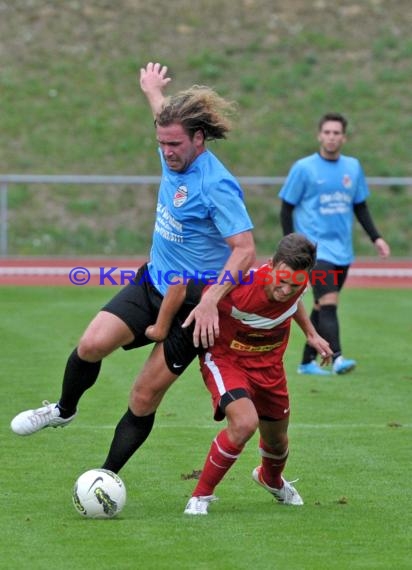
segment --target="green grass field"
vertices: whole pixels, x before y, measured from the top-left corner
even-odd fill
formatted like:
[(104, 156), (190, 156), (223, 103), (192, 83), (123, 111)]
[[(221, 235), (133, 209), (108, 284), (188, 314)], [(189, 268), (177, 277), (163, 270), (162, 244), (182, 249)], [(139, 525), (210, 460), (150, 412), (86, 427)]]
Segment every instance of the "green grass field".
[[(138, 69), (150, 61), (166, 63), (173, 78), (168, 95), (195, 83), (208, 85), (239, 104), (234, 129), (227, 140), (208, 145), (236, 176), (285, 176), (294, 161), (317, 150), (316, 123), (322, 114), (336, 109), (349, 117), (349, 131), (344, 153), (359, 157), (368, 177), (412, 177), (409, 140), (412, 127), (410, 88), (412, 72), (411, 0), (316, 1), (230, 0), (157, 0), (153, 2), (122, 0), (112, 3), (99, 0), (18, 0), (0, 3), (0, 174), (60, 174), (158, 175), (160, 170), (152, 119), (137, 80)], [(8, 255), (127, 255), (149, 251), (156, 189), (152, 186), (13, 184), (8, 189)], [(373, 187), (369, 205), (379, 231), (391, 245), (394, 256), (412, 257), (412, 185), (404, 186)], [(244, 185), (247, 204), (253, 220), (258, 251), (265, 256), (280, 237), (278, 188)], [(369, 239), (360, 231), (354, 235), (358, 256), (374, 255)]]
[(411, 460), (411, 404), (412, 365), (410, 352), (412, 300), (409, 290), (345, 290), (341, 307), (342, 336), (346, 355), (358, 359), (359, 367), (352, 375), (330, 378), (300, 377), (295, 372), (302, 345), (301, 333), (294, 327), (286, 360), (292, 404), (290, 458), (285, 475), (290, 479), (299, 478), (297, 486), (306, 503), (303, 508), (281, 507), (251, 481), (250, 473), (258, 463), (256, 435), (217, 491), (220, 500), (212, 505), (208, 517), (190, 518), (181, 514), (195, 482), (185, 476), (202, 467), (203, 458), (218, 427), (212, 420), (209, 398), (194, 364), (169, 392), (159, 411), (152, 436), (121, 473), (128, 490), (128, 502), (118, 519), (98, 521), (81, 519), (71, 504), (71, 489), (78, 474), (103, 462), (117, 420), (124, 411), (131, 380), (144, 359), (145, 351), (117, 352), (105, 361), (98, 384), (82, 398), (79, 417), (65, 430), (46, 430), (32, 437), (17, 437), (9, 430), (9, 421), (18, 411), (58, 397), (64, 362), (86, 324), (113, 291), (101, 288), (20, 288), (4, 287), (0, 289), (1, 387), (1, 545), (0, 568), (10, 570), (26, 568), (33, 570), (133, 569), (214, 570), (248, 569), (328, 570), (365, 569), (400, 570), (410, 568), (411, 518), (410, 470)]

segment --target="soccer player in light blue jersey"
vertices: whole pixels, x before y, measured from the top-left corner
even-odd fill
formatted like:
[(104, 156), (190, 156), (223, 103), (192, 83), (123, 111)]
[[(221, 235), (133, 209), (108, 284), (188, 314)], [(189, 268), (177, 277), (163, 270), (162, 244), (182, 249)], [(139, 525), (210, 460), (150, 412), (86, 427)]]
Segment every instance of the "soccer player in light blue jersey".
[[(170, 97), (164, 96), (164, 90), (170, 81), (166, 67), (156, 63), (150, 63), (140, 70), (140, 85), (153, 113), (162, 169), (162, 176), (158, 196), (152, 246), (148, 263), (139, 268), (135, 279), (102, 308), (89, 325), (67, 361), (60, 398), (53, 405), (45, 401), (40, 408), (21, 412), (11, 422), (11, 429), (19, 435), (29, 435), (47, 427), (63, 427), (75, 417), (80, 398), (96, 381), (104, 358), (120, 347), (126, 350), (137, 348), (153, 342), (145, 334), (147, 327), (155, 322), (164, 295), (174, 276), (193, 277), (200, 271), (209, 271), (224, 275), (228, 273), (236, 280), (249, 269), (256, 257), (251, 222), (245, 206), (242, 189), (235, 178), (206, 146), (207, 140), (224, 139), (231, 128), (230, 116), (234, 105), (207, 87), (195, 86)], [(212, 346), (219, 331), (217, 303), (233, 288), (233, 282), (218, 283), (210, 287), (199, 303), (187, 301), (174, 319), (165, 342), (157, 342), (132, 387), (128, 409), (117, 425), (109, 453), (102, 467), (118, 472), (151, 433), (156, 411), (166, 391), (197, 355), (200, 347)], [(193, 321), (193, 330), (180, 326), (187, 319)]]
[[(311, 320), (319, 334), (328, 341), (334, 353), (332, 373), (343, 374), (355, 369), (356, 361), (342, 356), (337, 312), (339, 295), (354, 257), (352, 238), (353, 218), (354, 214), (370, 238), (381, 258), (389, 256), (390, 248), (375, 227), (366, 202), (369, 192), (362, 167), (358, 159), (341, 154), (341, 148), (346, 140), (347, 119), (339, 113), (328, 113), (321, 117), (318, 128), (319, 151), (294, 163), (279, 194), (282, 201), (281, 210), (281, 221), (284, 235), (295, 231), (301, 233), (317, 244), (317, 263), (311, 274), (311, 281), (314, 298)], [(328, 375), (329, 371), (321, 368), (316, 362), (316, 352), (306, 343), (298, 373)]]

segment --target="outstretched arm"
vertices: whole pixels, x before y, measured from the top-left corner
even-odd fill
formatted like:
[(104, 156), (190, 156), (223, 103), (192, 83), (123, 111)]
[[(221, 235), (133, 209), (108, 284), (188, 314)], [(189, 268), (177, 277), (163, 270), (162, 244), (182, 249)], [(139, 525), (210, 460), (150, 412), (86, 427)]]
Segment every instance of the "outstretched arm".
[(316, 332), (316, 331), (306, 312), (303, 302), (299, 300), (298, 304), (298, 308), (293, 318), (302, 330), (306, 337), (307, 343), (317, 351), (321, 358), (321, 365), (329, 364), (333, 355), (333, 352), (330, 347), (328, 342)]
[(163, 91), (170, 82), (171, 78), (167, 76), (168, 67), (157, 63), (149, 62), (145, 67), (140, 69), (140, 86), (148, 101), (154, 117), (161, 111), (165, 98)]

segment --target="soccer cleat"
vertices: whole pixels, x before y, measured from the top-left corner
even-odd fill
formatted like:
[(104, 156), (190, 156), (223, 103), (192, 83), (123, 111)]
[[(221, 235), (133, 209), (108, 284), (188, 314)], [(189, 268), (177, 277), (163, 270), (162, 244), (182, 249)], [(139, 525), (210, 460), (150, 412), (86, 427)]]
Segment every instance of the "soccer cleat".
[(282, 480), (284, 484), (282, 488), (278, 489), (268, 486), (263, 480), (261, 473), (262, 467), (258, 466), (253, 470), (252, 475), (253, 480), (258, 484), (264, 488), (275, 497), (278, 502), (284, 505), (302, 506), (304, 503), (302, 499), (297, 491), (290, 482), (286, 481), (282, 476)]
[(356, 361), (352, 359), (346, 359), (342, 356), (338, 356), (340, 357), (336, 358), (333, 364), (332, 369), (334, 374), (345, 374), (353, 370), (356, 366)]
[(309, 363), (299, 365), (297, 371), (299, 374), (312, 375), (320, 375), (324, 376), (332, 374), (329, 371), (322, 368), (317, 364), (315, 360), (313, 360)]
[(63, 427), (73, 420), (76, 414), (74, 414), (68, 418), (60, 418), (60, 411), (55, 402), (51, 404), (45, 400), (42, 407), (34, 410), (29, 410), (22, 412), (13, 418), (11, 422), (11, 428), (13, 432), (19, 435), (30, 435), (38, 431), (47, 427)]
[(187, 504), (183, 514), (192, 515), (208, 515), (208, 508), (210, 503), (219, 499), (213, 495), (207, 496), (192, 496)]

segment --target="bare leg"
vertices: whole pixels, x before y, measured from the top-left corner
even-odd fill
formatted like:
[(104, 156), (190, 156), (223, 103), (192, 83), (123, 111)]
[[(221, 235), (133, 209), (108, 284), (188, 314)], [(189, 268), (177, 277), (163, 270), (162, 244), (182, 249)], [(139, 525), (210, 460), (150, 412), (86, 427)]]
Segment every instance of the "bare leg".
[(90, 362), (96, 362), (107, 356), (118, 348), (132, 342), (135, 337), (129, 328), (120, 318), (113, 314), (106, 311), (100, 311), (88, 326), (81, 338), (78, 347), (78, 354), (81, 359)]
[(164, 356), (163, 344), (157, 344), (154, 348), (151, 354), (144, 364), (143, 368), (137, 377), (132, 388), (129, 401), (129, 406), (132, 412), (138, 416), (143, 416), (155, 412), (168, 389), (178, 377), (170, 371), (166, 364)]

